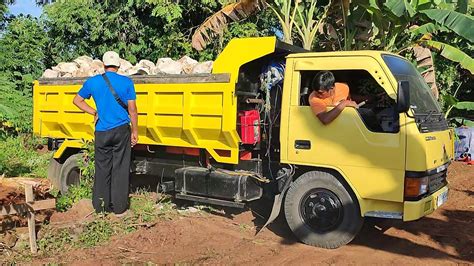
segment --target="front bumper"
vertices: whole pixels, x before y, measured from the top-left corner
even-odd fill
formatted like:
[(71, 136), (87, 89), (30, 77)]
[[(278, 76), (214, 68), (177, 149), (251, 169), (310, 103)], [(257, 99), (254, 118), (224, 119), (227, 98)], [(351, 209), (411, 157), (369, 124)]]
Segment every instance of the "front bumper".
[(411, 221), (416, 220), (431, 213), (439, 207), (437, 204), (439, 196), (448, 190), (448, 186), (446, 185), (434, 193), (420, 200), (416, 201), (405, 201), (403, 211), (403, 221)]

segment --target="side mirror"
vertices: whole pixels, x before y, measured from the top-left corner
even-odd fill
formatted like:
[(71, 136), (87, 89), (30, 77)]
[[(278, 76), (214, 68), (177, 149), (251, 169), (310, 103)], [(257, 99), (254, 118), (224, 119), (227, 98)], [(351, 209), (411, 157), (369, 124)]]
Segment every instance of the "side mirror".
[(399, 113), (403, 113), (407, 112), (410, 108), (410, 99), (409, 86), (409, 82), (404, 80), (398, 82), (397, 102), (397, 109)]

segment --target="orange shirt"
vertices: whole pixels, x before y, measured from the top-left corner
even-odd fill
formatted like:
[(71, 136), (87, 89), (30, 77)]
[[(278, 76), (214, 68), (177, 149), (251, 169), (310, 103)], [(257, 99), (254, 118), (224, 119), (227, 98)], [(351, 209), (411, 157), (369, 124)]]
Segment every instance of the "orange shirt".
[(340, 101), (345, 100), (349, 98), (349, 88), (347, 84), (345, 83), (340, 83), (336, 82), (335, 85), (333, 95), (327, 98), (323, 99), (319, 98), (316, 96), (316, 92), (312, 92), (309, 97), (309, 101), (311, 108), (316, 115), (327, 111), (326, 110), (327, 106), (333, 106), (337, 105)]

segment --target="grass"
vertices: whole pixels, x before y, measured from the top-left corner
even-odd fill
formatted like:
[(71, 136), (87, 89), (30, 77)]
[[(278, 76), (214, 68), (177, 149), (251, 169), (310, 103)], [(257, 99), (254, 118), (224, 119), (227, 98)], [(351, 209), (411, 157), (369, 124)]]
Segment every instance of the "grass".
[[(41, 253), (50, 255), (69, 250), (73, 248), (90, 248), (107, 242), (112, 236), (126, 234), (137, 230), (142, 227), (148, 227), (152, 226), (161, 219), (170, 219), (177, 214), (176, 209), (169, 196), (165, 196), (159, 197), (156, 193), (152, 193), (145, 191), (138, 191), (131, 195), (131, 201), (129, 214), (121, 219), (117, 218), (112, 214), (96, 214), (93, 220), (83, 225), (77, 225), (73, 228), (69, 228), (55, 229), (54, 227), (47, 225), (42, 228), (43, 232), (43, 236), (39, 239), (38, 244)], [(74, 189), (69, 191), (75, 195), (83, 193), (83, 192), (75, 192)], [(85, 190), (85, 188), (77, 187), (78, 190)]]
[[(130, 195), (130, 209), (129, 214), (122, 218), (118, 218), (111, 214), (95, 214), (91, 221), (83, 223), (78, 223), (66, 228), (62, 228), (51, 225), (43, 225), (38, 238), (38, 243), (39, 253), (35, 255), (30, 254), (28, 244), (20, 250), (16, 250), (12, 256), (4, 257), (11, 262), (28, 262), (38, 258), (51, 257), (78, 248), (90, 248), (102, 245), (108, 242), (111, 237), (127, 234), (135, 231), (141, 228), (148, 228), (153, 226), (161, 220), (168, 220), (173, 219), (181, 215), (186, 216), (190, 214), (186, 211), (178, 212), (178, 208), (171, 200), (171, 196), (153, 193), (142, 190), (140, 190)], [(196, 205), (193, 207), (199, 210), (199, 214), (203, 214), (205, 209), (213, 211), (213, 207), (202, 205)], [(74, 192), (74, 189), (70, 190), (71, 193), (77, 196), (82, 194), (87, 187), (85, 184), (82, 188), (79, 185), (76, 189), (82, 192)], [(249, 226), (242, 224), (240, 229), (248, 230)]]
[(52, 157), (52, 153), (48, 152), (41, 154), (35, 149), (43, 144), (44, 140), (26, 135), (22, 135), (20, 136), (10, 136), (0, 140), (0, 175), (3, 175), (7, 177), (15, 177), (19, 176), (30, 177), (40, 177), (44, 178), (47, 177), (47, 170), (50, 158)]
[(56, 209), (62, 213), (70, 208), (76, 203), (82, 199), (91, 199), (92, 195), (93, 179), (91, 178), (82, 178), (79, 185), (71, 185), (68, 190), (68, 192), (63, 195), (59, 195), (58, 192), (52, 193), (57, 198), (56, 205)]

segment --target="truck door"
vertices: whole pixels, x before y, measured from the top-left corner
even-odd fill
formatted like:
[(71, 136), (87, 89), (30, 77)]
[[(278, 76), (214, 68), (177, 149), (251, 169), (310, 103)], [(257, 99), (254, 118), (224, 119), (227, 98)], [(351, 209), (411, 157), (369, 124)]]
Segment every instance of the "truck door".
[[(292, 74), (288, 114), (287, 133), (282, 135), (282, 139), (287, 138), (286, 158), (288, 163), (331, 168), (341, 172), (362, 198), (403, 202), (403, 195), (405, 160), (405, 141), (404, 115), (393, 114), (399, 124), (392, 126), (392, 130), (373, 130), (364, 122), (359, 111), (354, 108), (346, 108), (330, 125), (323, 125), (313, 113), (308, 103), (307, 98), (312, 89), (309, 85), (307, 74), (325, 70), (349, 75), (349, 85), (351, 93), (359, 86), (366, 86), (358, 80), (359, 73), (366, 73), (389, 99), (396, 99), (396, 84), (392, 84), (378, 61), (372, 57), (366, 56), (336, 56), (332, 55), (328, 57), (298, 58), (291, 60), (293, 69)], [(335, 73), (337, 83), (341, 81)], [(284, 162), (285, 150), (281, 154)]]

